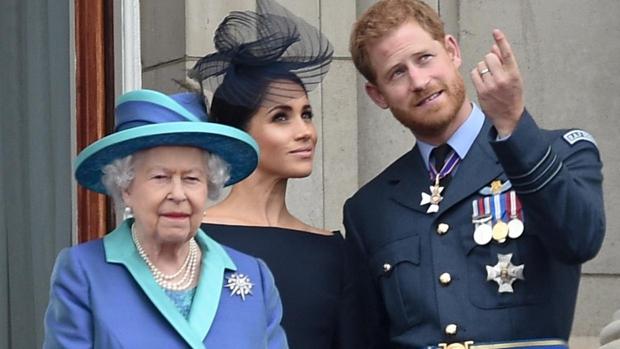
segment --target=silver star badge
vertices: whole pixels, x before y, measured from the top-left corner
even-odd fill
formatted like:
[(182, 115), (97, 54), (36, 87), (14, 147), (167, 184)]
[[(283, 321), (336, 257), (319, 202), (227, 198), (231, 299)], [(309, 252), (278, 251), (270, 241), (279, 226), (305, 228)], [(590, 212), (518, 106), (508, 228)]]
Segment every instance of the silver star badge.
[(248, 276), (241, 274), (234, 273), (227, 278), (227, 283), (225, 287), (229, 288), (231, 292), (230, 295), (239, 295), (245, 302), (245, 298), (248, 294), (252, 294), (251, 290), (253, 286)]
[(512, 285), (517, 279), (521, 280), (525, 280), (523, 275), (524, 265), (515, 266), (511, 262), (512, 254), (498, 254), (498, 263), (494, 266), (486, 266), (487, 274), (487, 281), (495, 281), (499, 286), (498, 291), (499, 293), (514, 292)]
[(422, 206), (430, 204), (427, 210), (427, 213), (433, 213), (438, 212), (439, 208), (439, 204), (444, 198), (440, 195), (444, 189), (444, 187), (439, 186), (438, 183), (429, 187), (430, 195), (426, 193), (421, 193), (421, 200), (420, 205)]

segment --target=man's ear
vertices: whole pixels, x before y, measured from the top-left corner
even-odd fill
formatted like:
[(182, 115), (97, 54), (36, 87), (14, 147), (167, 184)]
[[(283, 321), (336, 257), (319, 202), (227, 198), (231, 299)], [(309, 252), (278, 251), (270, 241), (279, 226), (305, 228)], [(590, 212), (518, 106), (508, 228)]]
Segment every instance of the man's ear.
[(368, 82), (366, 82), (365, 87), (366, 92), (376, 105), (383, 109), (387, 109), (388, 105), (383, 96), (376, 85), (372, 83)]
[(444, 47), (446, 50), (456, 68), (458, 68), (461, 66), (462, 60), (460, 48), (456, 39), (451, 35), (447, 34), (444, 38)]

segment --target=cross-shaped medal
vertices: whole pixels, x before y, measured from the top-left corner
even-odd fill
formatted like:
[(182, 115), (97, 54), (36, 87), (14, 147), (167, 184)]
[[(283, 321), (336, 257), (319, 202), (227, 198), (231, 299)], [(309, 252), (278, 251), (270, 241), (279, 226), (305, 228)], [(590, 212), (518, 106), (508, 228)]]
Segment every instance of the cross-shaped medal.
[[(442, 193), (446, 187), (439, 185), (440, 180), (448, 176), (460, 161), (458, 154), (447, 144), (443, 144), (432, 151), (441, 150), (445, 154), (440, 158), (434, 159), (439, 162), (440, 169), (439, 172), (431, 162), (429, 165), (430, 179), (435, 183), (429, 187), (430, 194), (422, 192), (420, 206), (429, 205), (426, 213), (436, 213), (439, 209), (439, 204), (443, 199)], [(448, 150), (450, 150), (448, 154), (444, 152)]]
[(511, 262), (512, 254), (498, 254), (498, 263), (494, 266), (486, 266), (487, 274), (487, 281), (494, 281), (499, 285), (498, 292), (501, 293), (513, 293), (514, 291), (512, 285), (517, 279), (521, 280), (525, 279), (523, 275), (524, 265), (515, 266)]
[(430, 204), (427, 210), (427, 213), (433, 213), (438, 212), (439, 208), (439, 204), (443, 199), (441, 194), (444, 189), (445, 188), (439, 185), (439, 174), (437, 174), (435, 178), (435, 184), (429, 187), (430, 194), (422, 192), (421, 195), (421, 200), (420, 205), (422, 206)]

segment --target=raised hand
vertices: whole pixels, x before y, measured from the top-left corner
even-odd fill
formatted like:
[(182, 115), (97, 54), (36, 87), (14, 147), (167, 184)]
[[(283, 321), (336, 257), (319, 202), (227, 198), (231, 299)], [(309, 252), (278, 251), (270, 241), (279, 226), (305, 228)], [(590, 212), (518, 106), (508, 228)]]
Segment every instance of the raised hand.
[(500, 137), (508, 136), (513, 132), (525, 108), (523, 92), (523, 83), (517, 63), (507, 38), (499, 29), (494, 29), (493, 36), (495, 43), (488, 54), (477, 65), (470, 73), (478, 96), (480, 107), (496, 128)]

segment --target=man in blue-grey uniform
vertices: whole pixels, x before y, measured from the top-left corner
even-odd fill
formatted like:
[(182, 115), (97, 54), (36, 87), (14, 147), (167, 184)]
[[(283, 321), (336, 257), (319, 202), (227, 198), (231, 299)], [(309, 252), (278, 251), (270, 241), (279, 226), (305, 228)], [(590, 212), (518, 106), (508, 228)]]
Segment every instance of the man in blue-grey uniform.
[(365, 298), (370, 338), (377, 348), (566, 348), (573, 318), (581, 265), (596, 255), (602, 243), (605, 227), (600, 156), (593, 138), (583, 130), (542, 130), (525, 108), (522, 78), (507, 38), (500, 30), (493, 30), (494, 45), (470, 73), (480, 106), (468, 100), (460, 73), (461, 53), (456, 39), (444, 32), (443, 24), (434, 10), (418, 0), (381, 0), (370, 7), (355, 24), (351, 38), (351, 52), (355, 65), (367, 80), (365, 91), (379, 107), (390, 110), (396, 119), (412, 131), (416, 138), (416, 145), (356, 193), (345, 203), (344, 216), (348, 244), (356, 258), (360, 258), (358, 291)]

